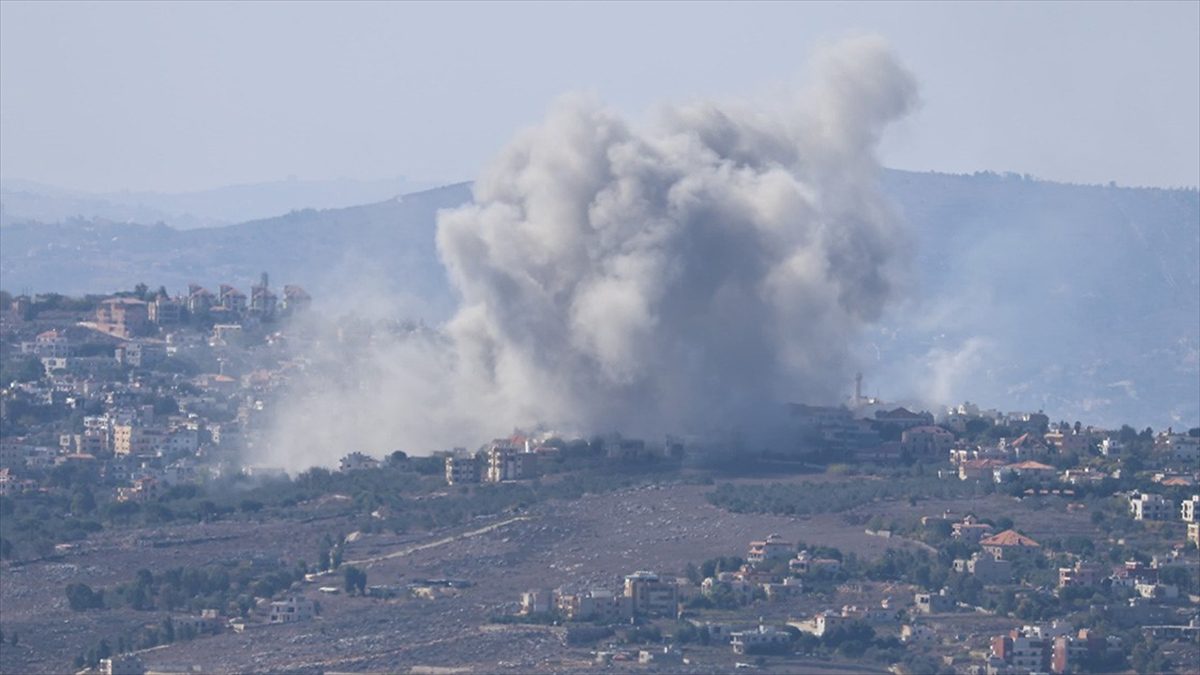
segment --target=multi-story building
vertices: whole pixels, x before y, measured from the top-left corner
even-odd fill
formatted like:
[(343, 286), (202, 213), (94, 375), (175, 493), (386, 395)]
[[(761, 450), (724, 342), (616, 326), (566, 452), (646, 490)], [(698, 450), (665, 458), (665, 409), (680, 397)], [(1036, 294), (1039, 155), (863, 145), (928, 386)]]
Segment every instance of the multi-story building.
[(982, 540), (980, 544), (986, 552), (998, 559), (1009, 560), (1028, 554), (1040, 549), (1040, 544), (1034, 540), (1013, 530), (1007, 530)]
[(627, 622), (634, 615), (632, 598), (605, 590), (594, 589), (579, 593), (557, 593), (556, 606), (565, 619), (572, 621), (582, 621), (589, 620), (607, 623)]
[(1013, 577), (1013, 570), (1011, 561), (996, 558), (987, 552), (977, 552), (968, 559), (956, 559), (953, 563), (954, 570), (959, 573), (972, 575), (982, 583), (987, 584), (1002, 584), (1011, 582)]
[(240, 315), (246, 311), (246, 295), (231, 285), (221, 284), (219, 288), (219, 295), (218, 302), (221, 307), (230, 312), (236, 315)]
[(1072, 567), (1065, 567), (1059, 568), (1059, 588), (1072, 587), (1079, 587), (1094, 586), (1100, 582), (1104, 575), (1104, 570), (1099, 564), (1076, 561)]
[(488, 482), (501, 482), (531, 478), (536, 474), (537, 454), (530, 452), (522, 452), (513, 444), (506, 442), (496, 442), (491, 445), (486, 452), (486, 470), (485, 477)]
[(1180, 511), (1180, 516), (1183, 521), (1189, 523), (1193, 523), (1200, 522), (1200, 495), (1195, 495), (1182, 501)]
[(954, 434), (938, 426), (923, 425), (906, 429), (901, 433), (900, 452), (910, 457), (917, 458), (941, 458), (946, 456), (954, 444)]
[(314, 614), (314, 602), (303, 596), (291, 596), (284, 600), (271, 602), (270, 608), (269, 621), (273, 624), (290, 623), (310, 620)]
[(182, 315), (182, 304), (163, 293), (158, 293), (148, 304), (147, 316), (150, 322), (163, 327), (173, 326), (180, 323)]
[(473, 455), (453, 455), (445, 457), (445, 477), (448, 485), (479, 483), (482, 477), (482, 463), (479, 458)]
[(1129, 504), (1130, 512), (1133, 518), (1140, 521), (1149, 520), (1169, 520), (1173, 515), (1173, 505), (1170, 500), (1158, 494), (1134, 492), (1129, 496)]
[(797, 553), (793, 559), (789, 561), (789, 573), (799, 576), (812, 574), (835, 573), (841, 569), (841, 561), (831, 558), (820, 558), (813, 556), (807, 549)]
[(762, 541), (751, 541), (746, 560), (752, 564), (768, 564), (778, 561), (787, 561), (795, 551), (795, 545), (784, 540), (780, 534), (772, 533)]
[(72, 347), (68, 338), (64, 332), (52, 329), (38, 334), (32, 342), (22, 342), (21, 347), (22, 353), (40, 358), (66, 359), (72, 355)]
[(633, 613), (640, 615), (657, 615), (674, 616), (677, 610), (678, 600), (678, 588), (674, 579), (661, 579), (657, 573), (646, 571), (638, 571), (625, 577), (624, 584), (624, 595), (632, 600)]
[(96, 328), (102, 332), (118, 337), (127, 339), (135, 337), (143, 333), (149, 322), (147, 303), (139, 299), (122, 297), (108, 299), (101, 302), (96, 311)]
[(791, 638), (790, 632), (773, 627), (761, 625), (753, 630), (731, 632), (730, 636), (732, 649), (737, 654), (768, 652), (785, 649), (790, 642)]
[(164, 430), (155, 427), (141, 426), (133, 424), (114, 425), (113, 434), (113, 452), (118, 455), (151, 455), (157, 453), (166, 435)]
[(553, 592), (548, 589), (535, 589), (522, 594), (520, 614), (524, 615), (548, 613), (555, 605)]
[(339, 470), (343, 472), (350, 471), (375, 469), (379, 467), (379, 461), (360, 452), (354, 451), (342, 457), (339, 463)]
[(1191, 522), (1187, 524), (1187, 541), (1195, 545), (1200, 550), (1200, 522)]

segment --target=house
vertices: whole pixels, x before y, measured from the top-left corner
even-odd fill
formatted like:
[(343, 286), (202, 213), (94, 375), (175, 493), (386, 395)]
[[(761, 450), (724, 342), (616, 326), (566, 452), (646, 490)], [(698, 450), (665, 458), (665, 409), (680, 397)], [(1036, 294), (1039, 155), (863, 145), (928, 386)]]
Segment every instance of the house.
[(310, 620), (314, 614), (315, 606), (313, 601), (302, 596), (291, 596), (284, 600), (271, 602), (270, 607), (269, 622), (273, 624), (300, 622)]
[(65, 359), (73, 355), (72, 346), (65, 332), (53, 329), (38, 334), (33, 342), (23, 342), (20, 347), (23, 354), (35, 356), (39, 358), (46, 358)]
[(958, 473), (960, 480), (979, 480), (983, 479), (992, 480), (995, 470), (1006, 465), (1006, 462), (996, 459), (985, 458), (964, 460), (959, 464)]
[(677, 613), (678, 601), (678, 588), (675, 580), (660, 579), (657, 573), (646, 571), (638, 571), (624, 577), (624, 595), (632, 600), (632, 610), (635, 615), (656, 615), (673, 616)]
[(473, 455), (450, 455), (445, 458), (445, 477), (448, 485), (479, 483), (482, 477), (482, 463), (479, 458)]
[(120, 338), (129, 339), (143, 333), (149, 323), (147, 303), (138, 299), (122, 297), (104, 300), (97, 306), (95, 328), (99, 331)]
[(732, 648), (735, 654), (774, 653), (786, 650), (791, 640), (790, 633), (781, 629), (760, 624), (756, 629), (745, 631), (735, 631), (730, 634)]
[(536, 475), (537, 463), (537, 454), (530, 452), (522, 452), (516, 445), (505, 439), (493, 443), (485, 452), (486, 465), (485, 480), (495, 483), (532, 478)]
[(981, 540), (980, 544), (987, 553), (991, 554), (994, 558), (1002, 560), (1011, 560), (1020, 556), (1040, 549), (1041, 544), (1011, 529)]
[(1044, 438), (1033, 433), (1026, 433), (1007, 443), (1006, 446), (1017, 458), (1030, 456), (1036, 454), (1043, 454), (1047, 452), (1048, 448)]
[(831, 558), (816, 558), (806, 550), (797, 553), (795, 557), (789, 562), (789, 572), (795, 576), (828, 573), (835, 573), (841, 569), (841, 561)]
[(1158, 494), (1135, 492), (1129, 495), (1129, 506), (1131, 515), (1135, 520), (1142, 521), (1154, 520), (1155, 521), (1170, 520), (1173, 515), (1173, 505), (1170, 500)]
[(1200, 495), (1193, 495), (1193, 496), (1181, 502), (1180, 516), (1183, 521), (1189, 523), (1193, 523), (1200, 522)]
[(1057, 429), (1042, 435), (1048, 445), (1061, 453), (1084, 453), (1090, 448), (1091, 438), (1088, 433), (1077, 433), (1069, 429)]
[(992, 535), (994, 530), (993, 526), (989, 524), (979, 522), (973, 515), (966, 515), (961, 522), (951, 524), (952, 536), (956, 539), (971, 544), (976, 544), (985, 537)]
[(556, 594), (556, 607), (567, 621), (596, 621), (604, 623), (619, 623), (629, 621), (634, 615), (632, 598), (601, 589), (594, 589), (579, 593), (566, 593), (560, 592)]
[(1076, 635), (1061, 635), (1054, 638), (1052, 650), (1050, 672), (1059, 675), (1072, 672), (1083, 672), (1085, 663), (1094, 662), (1109, 649), (1109, 642), (1094, 630), (1080, 629)]
[(246, 295), (234, 287), (226, 284), (221, 284), (219, 288), (219, 305), (226, 310), (234, 314), (239, 315), (245, 312), (246, 308)]
[(981, 583), (989, 585), (1011, 583), (1013, 576), (1013, 570), (1011, 561), (996, 558), (991, 553), (977, 552), (968, 559), (957, 559), (953, 561), (954, 570), (961, 574), (968, 574), (976, 577)]
[(1187, 533), (1186, 538), (1187, 542), (1194, 544), (1200, 550), (1200, 522), (1191, 522), (1187, 524)]
[(875, 416), (875, 421), (881, 424), (889, 425), (905, 429), (923, 426), (933, 426), (933, 417), (929, 412), (915, 413), (903, 407), (899, 407), (889, 411), (876, 411)]
[(97, 669), (101, 675), (144, 675), (146, 670), (142, 661), (138, 656), (131, 654), (112, 655), (110, 658), (100, 659)]
[(1059, 568), (1059, 588), (1074, 587), (1085, 587), (1098, 585), (1103, 576), (1103, 569), (1099, 564), (1076, 561), (1072, 567), (1065, 567)]
[(935, 614), (955, 611), (956, 603), (952, 597), (948, 595), (946, 589), (943, 588), (939, 593), (919, 593), (915, 594), (914, 601), (918, 612), (926, 614)]
[(548, 613), (554, 605), (554, 599), (553, 592), (548, 589), (537, 589), (526, 592), (522, 594), (520, 613), (523, 615)]
[(954, 444), (954, 434), (940, 427), (929, 425), (923, 425), (906, 429), (901, 433), (900, 449), (901, 453), (910, 457), (923, 458), (936, 458), (945, 457)]
[(343, 472), (351, 471), (376, 469), (379, 468), (379, 461), (363, 453), (355, 451), (348, 454), (341, 458), (339, 464), (339, 470)]
[(1057, 477), (1057, 470), (1052, 466), (1030, 460), (1019, 462), (997, 467), (992, 471), (995, 483), (1002, 483), (1011, 476), (1019, 478), (1030, 478), (1039, 482), (1053, 482)]
[(791, 557), (795, 549), (795, 545), (784, 540), (781, 535), (772, 533), (764, 541), (751, 541), (746, 560), (752, 564), (768, 564), (778, 561), (785, 561)]
[(716, 577), (708, 577), (701, 582), (701, 593), (706, 597), (713, 597), (721, 593), (729, 593), (732, 598), (740, 604), (747, 604), (752, 601), (754, 593), (754, 585), (731, 572), (719, 572)]

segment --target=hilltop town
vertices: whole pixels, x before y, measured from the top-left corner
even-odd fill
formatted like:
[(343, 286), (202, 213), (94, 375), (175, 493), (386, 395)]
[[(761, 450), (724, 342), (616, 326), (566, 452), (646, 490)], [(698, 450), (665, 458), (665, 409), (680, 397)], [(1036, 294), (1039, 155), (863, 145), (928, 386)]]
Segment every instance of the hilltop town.
[(1042, 412), (1001, 412), (966, 403), (931, 412), (864, 396), (861, 381), (842, 405), (789, 404), (782, 412), (794, 442), (786, 449), (761, 449), (721, 438), (630, 438), (615, 430), (586, 438), (528, 429), (469, 448), (342, 448), (339, 466), (292, 472), (260, 463), (275, 405), (308, 365), (300, 345), (344, 349), (418, 327), (344, 319), (333, 337), (310, 330), (312, 298), (296, 285), (273, 291), (266, 273), (247, 295), (227, 284), (213, 293), (195, 284), (177, 295), (143, 286), (111, 296), (8, 295), (1, 297), (0, 596), (3, 672), (398, 671), (435, 667), (518, 672), (728, 672), (1065, 673), (1086, 671), (1195, 672), (1200, 662), (1200, 429), (1099, 428)]

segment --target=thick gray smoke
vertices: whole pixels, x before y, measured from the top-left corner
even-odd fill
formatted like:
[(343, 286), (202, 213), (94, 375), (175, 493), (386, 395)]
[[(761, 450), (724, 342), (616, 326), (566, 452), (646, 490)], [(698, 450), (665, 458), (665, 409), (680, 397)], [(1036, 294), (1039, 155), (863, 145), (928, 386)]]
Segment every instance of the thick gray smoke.
[[(462, 304), (439, 340), (407, 339), (374, 349), (354, 386), (312, 397), (287, 419), (297, 432), (280, 439), (290, 455), (313, 442), (334, 442), (323, 461), (355, 448), (377, 453), (386, 449), (433, 450), (454, 445), (472, 445), (517, 426), (538, 424), (585, 433), (615, 430), (630, 434), (685, 433), (752, 425), (787, 400), (829, 401), (844, 391), (851, 371), (847, 354), (861, 326), (877, 317), (894, 289), (905, 243), (877, 189), (876, 145), (885, 127), (915, 105), (916, 83), (879, 39), (860, 38), (827, 49), (815, 59), (810, 86), (793, 101), (768, 108), (704, 103), (662, 109), (655, 123), (639, 127), (589, 97), (569, 96), (559, 101), (542, 124), (519, 135), (475, 184), (473, 203), (439, 215), (437, 247)], [(300, 421), (319, 412), (321, 420), (341, 419), (342, 434), (317, 434)], [(322, 455), (305, 451), (307, 462)]]

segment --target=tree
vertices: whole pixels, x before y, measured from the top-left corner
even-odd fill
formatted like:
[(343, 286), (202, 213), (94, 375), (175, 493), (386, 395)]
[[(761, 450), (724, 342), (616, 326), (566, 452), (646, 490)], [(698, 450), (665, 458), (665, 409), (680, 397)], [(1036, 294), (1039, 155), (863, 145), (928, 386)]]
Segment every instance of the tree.
[(83, 611), (88, 609), (99, 608), (103, 608), (103, 593), (94, 592), (91, 587), (86, 584), (78, 583), (68, 584), (66, 588), (66, 594), (70, 608), (75, 611)]
[(133, 295), (142, 300), (146, 300), (148, 294), (149, 288), (147, 284), (140, 282), (134, 286)]
[(84, 486), (77, 489), (72, 497), (71, 508), (72, 513), (78, 515), (92, 513), (96, 508), (96, 502), (92, 492), (88, 487)]
[(354, 566), (347, 566), (344, 570), (344, 575), (345, 589), (347, 593), (352, 593), (365, 594), (367, 576), (365, 572)]

